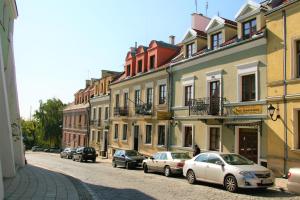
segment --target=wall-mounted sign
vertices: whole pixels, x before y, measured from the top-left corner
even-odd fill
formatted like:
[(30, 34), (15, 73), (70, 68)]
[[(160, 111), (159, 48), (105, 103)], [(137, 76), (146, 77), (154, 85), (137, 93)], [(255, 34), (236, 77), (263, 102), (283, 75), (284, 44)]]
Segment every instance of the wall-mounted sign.
[(249, 105), (247, 106), (241, 106), (233, 107), (232, 110), (233, 114), (238, 115), (255, 114), (262, 114), (262, 105)]
[(157, 120), (170, 120), (171, 118), (171, 113), (166, 111), (157, 111)]

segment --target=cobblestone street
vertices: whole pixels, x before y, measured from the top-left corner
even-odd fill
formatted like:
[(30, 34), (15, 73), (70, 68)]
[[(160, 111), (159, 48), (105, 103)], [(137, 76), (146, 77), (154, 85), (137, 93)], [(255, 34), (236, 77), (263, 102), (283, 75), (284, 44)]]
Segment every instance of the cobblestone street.
[[(79, 185), (90, 192), (92, 197), (95, 199), (176, 199), (231, 199), (300, 199), (300, 197), (272, 188), (265, 191), (251, 190), (243, 190), (236, 194), (230, 193), (224, 190), (221, 186), (203, 183), (199, 183), (195, 185), (191, 185), (182, 177), (176, 177), (168, 178), (161, 175), (152, 173), (146, 174), (140, 169), (138, 170), (128, 170), (121, 168), (113, 168), (109, 162), (86, 163), (74, 162), (71, 160), (61, 159), (58, 154), (38, 153), (29, 152), (30, 153), (25, 154), (29, 164), (34, 166), (61, 173), (73, 177), (82, 181), (86, 185)], [(68, 178), (72, 182), (72, 178)]]

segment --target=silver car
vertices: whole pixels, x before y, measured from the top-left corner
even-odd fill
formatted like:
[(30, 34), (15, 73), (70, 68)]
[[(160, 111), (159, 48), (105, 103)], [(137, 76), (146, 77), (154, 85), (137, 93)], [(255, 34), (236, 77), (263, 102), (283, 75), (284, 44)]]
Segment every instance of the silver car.
[(300, 194), (300, 168), (291, 168), (289, 171), (288, 176), (288, 180), (287, 187), (289, 191), (297, 194)]
[(189, 183), (193, 184), (196, 180), (219, 184), (224, 185), (225, 189), (231, 192), (236, 192), (238, 188), (265, 188), (273, 186), (274, 180), (272, 171), (262, 166), (256, 164), (242, 156), (237, 154), (230, 154), (215, 152), (209, 152), (205, 153), (202, 153), (190, 160), (186, 161), (183, 170), (183, 174), (187, 179)]

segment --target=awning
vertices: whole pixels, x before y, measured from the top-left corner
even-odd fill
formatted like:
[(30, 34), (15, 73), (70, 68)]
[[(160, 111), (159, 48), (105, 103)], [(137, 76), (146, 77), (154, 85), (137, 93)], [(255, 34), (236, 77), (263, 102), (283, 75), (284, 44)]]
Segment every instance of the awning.
[(261, 125), (262, 121), (260, 120), (242, 120), (238, 119), (240, 120), (232, 120), (224, 121), (224, 125), (240, 126), (257, 126)]

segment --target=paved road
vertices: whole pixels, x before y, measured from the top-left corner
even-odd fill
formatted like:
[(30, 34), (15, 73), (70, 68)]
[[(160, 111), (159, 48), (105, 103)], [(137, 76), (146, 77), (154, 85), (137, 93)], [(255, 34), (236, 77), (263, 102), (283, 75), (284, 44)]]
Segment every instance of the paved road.
[(300, 197), (296, 196), (271, 188), (266, 191), (248, 190), (241, 191), (237, 194), (233, 194), (226, 191), (220, 186), (211, 184), (199, 183), (195, 185), (191, 185), (182, 177), (174, 177), (168, 178), (158, 174), (146, 174), (141, 170), (127, 170), (123, 168), (114, 168), (108, 163), (99, 162), (95, 163), (81, 163), (59, 158), (59, 155), (55, 154), (29, 152), (25, 155), (29, 163), (30, 164), (58, 172), (61, 172), (79, 179), (85, 183), (95, 199), (135, 199), (172, 199), (176, 200), (201, 199), (266, 199), (300, 199)]

